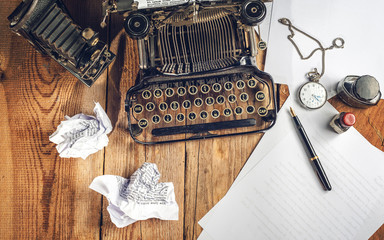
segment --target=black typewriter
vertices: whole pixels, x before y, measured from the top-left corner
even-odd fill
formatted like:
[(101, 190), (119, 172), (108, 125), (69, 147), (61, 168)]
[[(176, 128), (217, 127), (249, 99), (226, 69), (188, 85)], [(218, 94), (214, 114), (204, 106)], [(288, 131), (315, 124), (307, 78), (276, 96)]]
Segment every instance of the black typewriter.
[(128, 117), (130, 134), (136, 142), (147, 144), (159, 143), (261, 132), (270, 128), (275, 124), (277, 114), (274, 84), (271, 76), (256, 67), (255, 60), (257, 53), (256, 35), (254, 27), (262, 22), (266, 15), (266, 8), (263, 2), (256, 0), (228, 1), (190, 2), (176, 6), (129, 11), (123, 25), (129, 36), (138, 40), (140, 69), (135, 85), (128, 90), (126, 98), (126, 110)]

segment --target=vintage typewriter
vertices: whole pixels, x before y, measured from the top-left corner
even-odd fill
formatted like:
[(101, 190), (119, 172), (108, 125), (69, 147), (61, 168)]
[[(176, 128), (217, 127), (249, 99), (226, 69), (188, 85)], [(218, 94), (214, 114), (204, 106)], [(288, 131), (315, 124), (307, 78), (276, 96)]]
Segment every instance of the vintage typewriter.
[(126, 97), (126, 110), (128, 117), (130, 134), (136, 142), (148, 144), (234, 135), (264, 131), (272, 127), (276, 120), (277, 111), (273, 79), (270, 75), (259, 70), (254, 62), (257, 52), (256, 34), (254, 28), (265, 18), (266, 8), (263, 2), (256, 0), (230, 1), (189, 2), (185, 4), (163, 8), (154, 8), (129, 11), (124, 23), (125, 29), (129, 36), (137, 40), (139, 49), (140, 69), (135, 85), (128, 90)]

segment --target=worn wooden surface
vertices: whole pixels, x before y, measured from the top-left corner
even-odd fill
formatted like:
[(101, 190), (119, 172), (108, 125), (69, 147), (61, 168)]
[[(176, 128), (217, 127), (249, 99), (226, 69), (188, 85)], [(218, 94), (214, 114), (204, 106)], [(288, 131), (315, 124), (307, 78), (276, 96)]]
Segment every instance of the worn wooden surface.
[[(127, 122), (123, 103), (126, 92), (134, 83), (138, 68), (138, 57), (135, 43), (122, 32), (122, 16), (113, 16), (107, 29), (102, 30), (98, 27), (101, 19), (101, 1), (65, 1), (74, 20), (82, 26), (89, 26), (102, 33), (102, 39), (109, 42), (113, 52), (118, 53), (115, 62), (91, 88), (87, 87), (51, 59), (38, 53), (22, 38), (15, 35), (9, 30), (6, 18), (19, 4), (19, 0), (11, 0), (3, 3), (0, 9), (0, 135), (0, 180), (0, 239), (196, 239), (202, 230), (197, 223), (225, 194), (260, 139), (262, 134), (255, 134), (223, 138), (149, 146), (145, 146), (134, 143), (126, 130)], [(94, 177), (104, 174), (112, 174), (127, 177), (135, 171), (144, 162), (153, 162), (157, 164), (162, 176), (160, 181), (174, 182), (176, 198), (180, 208), (179, 221), (162, 221), (154, 219), (137, 222), (125, 228), (118, 229), (111, 222), (106, 208), (108, 204), (107, 200), (97, 193), (87, 188)], [(100, 102), (107, 112), (115, 128), (109, 136), (109, 146), (84, 160), (80, 159), (62, 159), (58, 157), (54, 144), (49, 142), (48, 137), (56, 128), (65, 115), (71, 116), (80, 112), (92, 115), (93, 101)], [(364, 111), (352, 109), (359, 119), (357, 129), (367, 137), (370, 141), (383, 150), (383, 136), (384, 128), (383, 119), (384, 105), (382, 100), (379, 106)], [(384, 226), (371, 239), (384, 239)], [(330, 101), (339, 109), (345, 109), (344, 105), (336, 100)], [(284, 86), (281, 90), (283, 100), (290, 94)]]

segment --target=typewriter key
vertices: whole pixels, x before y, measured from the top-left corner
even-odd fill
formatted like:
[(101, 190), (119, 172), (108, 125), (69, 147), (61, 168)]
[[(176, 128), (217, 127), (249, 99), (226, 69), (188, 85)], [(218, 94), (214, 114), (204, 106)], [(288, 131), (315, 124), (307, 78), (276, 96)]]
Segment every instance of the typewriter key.
[(236, 82), (236, 85), (238, 89), (243, 89), (245, 86), (245, 82), (242, 80), (240, 80)]
[(232, 103), (236, 102), (237, 98), (236, 95), (232, 94), (231, 93), (228, 97), (228, 101), (231, 103)]
[(232, 110), (228, 108), (227, 108), (223, 111), (224, 115), (224, 116), (228, 117), (232, 115)]
[(188, 119), (192, 121), (194, 121), (196, 118), (196, 113), (192, 112), (191, 111), (188, 115)]
[(231, 91), (233, 88), (233, 84), (231, 82), (227, 82), (224, 84), (224, 88), (228, 91)]
[(204, 120), (208, 117), (208, 113), (205, 111), (201, 111), (200, 114), (200, 118)]
[(201, 86), (201, 91), (205, 94), (206, 94), (210, 91), (210, 87), (206, 84), (205, 84)]
[(172, 97), (174, 94), (174, 90), (171, 88), (167, 88), (165, 91), (166, 96), (168, 97)]
[(162, 111), (166, 111), (168, 107), (167, 103), (163, 102), (159, 104), (159, 109)]
[(225, 100), (224, 96), (220, 95), (219, 95), (216, 100), (218, 104), (224, 104)]
[(221, 88), (222, 88), (220, 84), (218, 83), (214, 83), (216, 84), (213, 84), (212, 88), (214, 92), (220, 92)]
[(254, 79), (250, 79), (248, 82), (248, 86), (251, 88), (254, 88), (256, 85), (256, 81)]
[(179, 103), (175, 101), (174, 101), (170, 104), (170, 108), (175, 111), (178, 110), (179, 106)]
[(261, 107), (259, 108), (258, 109), (258, 114), (263, 117), (264, 116), (266, 116), (268, 112), (266, 108), (265, 107)]
[(196, 94), (198, 90), (196, 86), (190, 86), (189, 88), (189, 92), (191, 95), (195, 95)]
[(136, 114), (138, 114), (142, 113), (143, 109), (143, 106), (139, 104), (136, 104), (133, 109)]
[(148, 125), (148, 121), (146, 119), (143, 119), (139, 120), (138, 124), (140, 128), (145, 129)]
[(183, 108), (185, 109), (189, 109), (191, 106), (191, 102), (189, 100), (185, 100), (182, 104)]
[(158, 124), (159, 123), (161, 119), (159, 115), (155, 115), (152, 117), (152, 121), (154, 124)]
[(246, 93), (241, 93), (240, 96), (240, 98), (242, 102), (246, 102), (248, 99), (248, 94)]
[(265, 95), (264, 92), (260, 91), (256, 93), (255, 96), (256, 100), (261, 101), (263, 101), (265, 99)]
[(183, 122), (185, 119), (185, 117), (183, 113), (179, 113), (176, 117), (177, 121), (179, 122)]
[(235, 108), (235, 114), (237, 115), (241, 115), (243, 112), (243, 108), (239, 106)]
[(214, 98), (212, 97), (207, 97), (206, 99), (206, 103), (209, 107), (210, 106), (214, 104)]
[(194, 101), (195, 106), (197, 107), (201, 107), (203, 103), (203, 100), (200, 98), (196, 98)]
[(170, 114), (166, 114), (164, 117), (164, 121), (167, 123), (171, 122), (172, 120), (172, 116)]
[(147, 111), (151, 112), (152, 111), (155, 109), (155, 104), (151, 102), (150, 102), (146, 104), (146, 107)]
[(154, 95), (156, 98), (160, 98), (161, 97), (163, 93), (161, 89), (158, 89), (154, 90)]
[(212, 117), (216, 119), (217, 118), (220, 116), (220, 112), (216, 109), (214, 109), (211, 113)]
[(246, 110), (248, 114), (253, 114), (255, 110), (254, 106), (251, 106), (251, 105), (247, 107)]
[(143, 90), (142, 97), (145, 99), (149, 99), (151, 96), (151, 92), (149, 90), (145, 90), (144, 92)]
[(184, 96), (186, 93), (186, 89), (183, 87), (179, 87), (177, 90), (178, 95), (180, 96)]

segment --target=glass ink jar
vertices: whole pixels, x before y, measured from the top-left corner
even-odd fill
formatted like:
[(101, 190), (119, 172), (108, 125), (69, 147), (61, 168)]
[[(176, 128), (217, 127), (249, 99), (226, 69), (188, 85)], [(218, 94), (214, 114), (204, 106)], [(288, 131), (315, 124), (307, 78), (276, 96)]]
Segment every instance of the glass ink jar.
[(330, 123), (331, 128), (336, 132), (340, 134), (341, 133), (346, 132), (349, 128), (355, 124), (356, 120), (356, 118), (354, 114), (349, 112), (342, 112), (334, 116)]
[(373, 77), (369, 75), (362, 76), (347, 76), (344, 80), (340, 81), (337, 87), (337, 92), (340, 99), (348, 105), (358, 108), (367, 108), (371, 106), (377, 105), (380, 100), (381, 96), (380, 87), (378, 81)]

